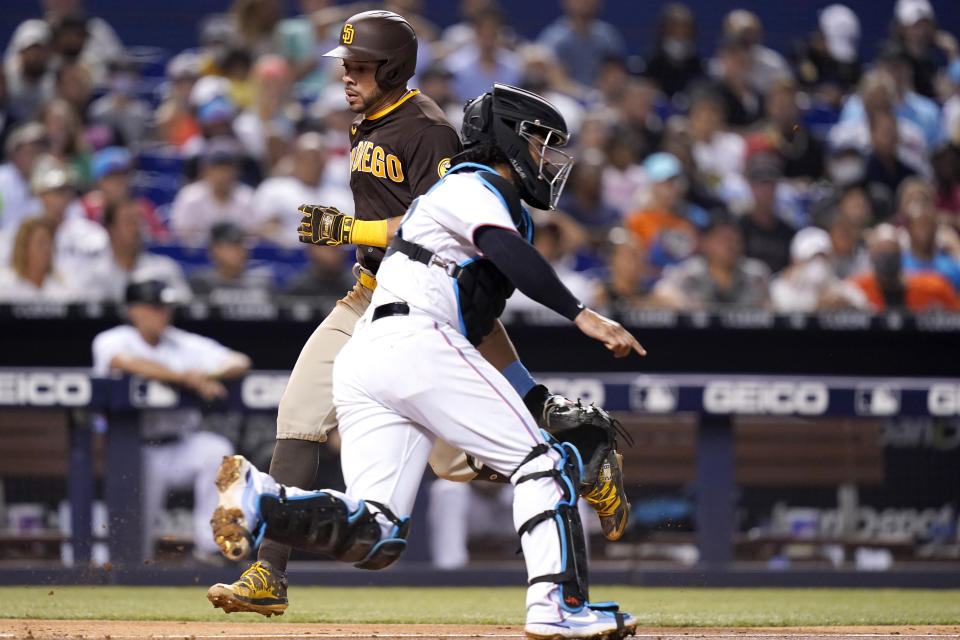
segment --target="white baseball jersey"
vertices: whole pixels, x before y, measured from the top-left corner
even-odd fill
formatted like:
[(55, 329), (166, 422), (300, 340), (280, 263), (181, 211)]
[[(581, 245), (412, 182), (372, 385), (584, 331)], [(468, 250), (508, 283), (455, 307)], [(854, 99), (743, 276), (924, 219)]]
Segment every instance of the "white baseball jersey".
[[(501, 200), (472, 173), (456, 173), (445, 177), (424, 196), (416, 200), (402, 220), (401, 227), (403, 239), (416, 243), (431, 251), (442, 261), (462, 266), (483, 256), (473, 242), (474, 231), (483, 226), (494, 226), (517, 231), (509, 212)], [(373, 294), (370, 310), (381, 304), (401, 300), (464, 333), (460, 314), (455, 280), (442, 268), (417, 262), (400, 253), (393, 253), (383, 261), (377, 274), (378, 287)]]
[[(101, 332), (94, 339), (92, 348), (93, 354), (93, 375), (99, 377), (107, 377), (111, 374), (110, 363), (113, 358), (120, 355), (131, 356), (156, 363), (177, 372), (184, 372), (194, 370), (210, 372), (220, 369), (226, 362), (231, 350), (212, 339), (172, 327), (166, 329), (157, 345), (148, 344), (132, 325), (122, 325)], [(201, 414), (197, 409), (177, 409), (165, 411), (144, 411), (142, 424), (143, 436), (150, 439), (174, 435), (183, 430), (194, 430), (200, 426)]]

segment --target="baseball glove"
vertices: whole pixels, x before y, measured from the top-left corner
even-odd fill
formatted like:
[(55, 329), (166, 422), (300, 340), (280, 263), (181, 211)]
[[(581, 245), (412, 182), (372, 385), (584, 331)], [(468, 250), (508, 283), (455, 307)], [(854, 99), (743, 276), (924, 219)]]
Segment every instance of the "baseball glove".
[(580, 401), (573, 402), (561, 395), (554, 394), (547, 397), (539, 417), (539, 423), (548, 432), (560, 441), (573, 443), (581, 453), (583, 460), (583, 471), (579, 493), (584, 496), (593, 490), (610, 453), (616, 453), (618, 436), (629, 445), (633, 445), (633, 440), (618, 421), (603, 409), (593, 404), (585, 405)]

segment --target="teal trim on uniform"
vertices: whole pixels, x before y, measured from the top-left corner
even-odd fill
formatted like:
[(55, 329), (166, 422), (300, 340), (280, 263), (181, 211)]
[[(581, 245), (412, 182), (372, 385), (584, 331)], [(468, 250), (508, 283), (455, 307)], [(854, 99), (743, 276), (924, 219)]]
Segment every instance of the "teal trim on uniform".
[[(460, 333), (466, 337), (467, 333), (462, 313), (459, 291), (459, 284), (457, 278), (451, 278), (457, 304), (457, 308), (459, 327)], [(477, 257), (471, 258), (458, 265), (461, 269), (462, 268), (477, 260), (481, 259), (479, 256)]]

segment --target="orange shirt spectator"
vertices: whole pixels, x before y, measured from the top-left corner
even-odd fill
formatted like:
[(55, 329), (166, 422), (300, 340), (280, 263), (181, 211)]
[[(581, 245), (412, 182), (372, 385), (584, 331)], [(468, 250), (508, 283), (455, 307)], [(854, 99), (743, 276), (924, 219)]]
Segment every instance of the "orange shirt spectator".
[[(904, 306), (911, 311), (920, 311), (933, 309), (960, 310), (960, 300), (949, 281), (939, 273), (927, 272), (904, 274)], [(872, 308), (877, 311), (886, 310), (887, 302), (876, 276), (873, 272), (864, 272), (852, 278), (853, 282), (863, 290)]]

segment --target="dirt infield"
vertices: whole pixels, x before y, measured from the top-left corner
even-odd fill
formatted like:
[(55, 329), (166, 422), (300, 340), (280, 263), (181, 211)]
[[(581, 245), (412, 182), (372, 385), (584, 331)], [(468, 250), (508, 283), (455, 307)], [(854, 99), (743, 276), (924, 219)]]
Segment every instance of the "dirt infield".
[[(320, 640), (370, 638), (381, 640), (399, 639), (440, 640), (467, 638), (491, 638), (518, 639), (524, 637), (522, 627), (495, 625), (404, 625), (336, 624), (247, 623), (78, 620), (22, 620), (0, 619), (0, 640), (202, 640), (231, 638), (257, 640)], [(637, 630), (636, 638), (663, 640), (718, 639), (751, 640), (755, 639), (792, 640), (901, 640), (916, 638), (929, 640), (960, 639), (960, 626), (882, 626), (875, 627), (717, 628), (643, 628)]]

